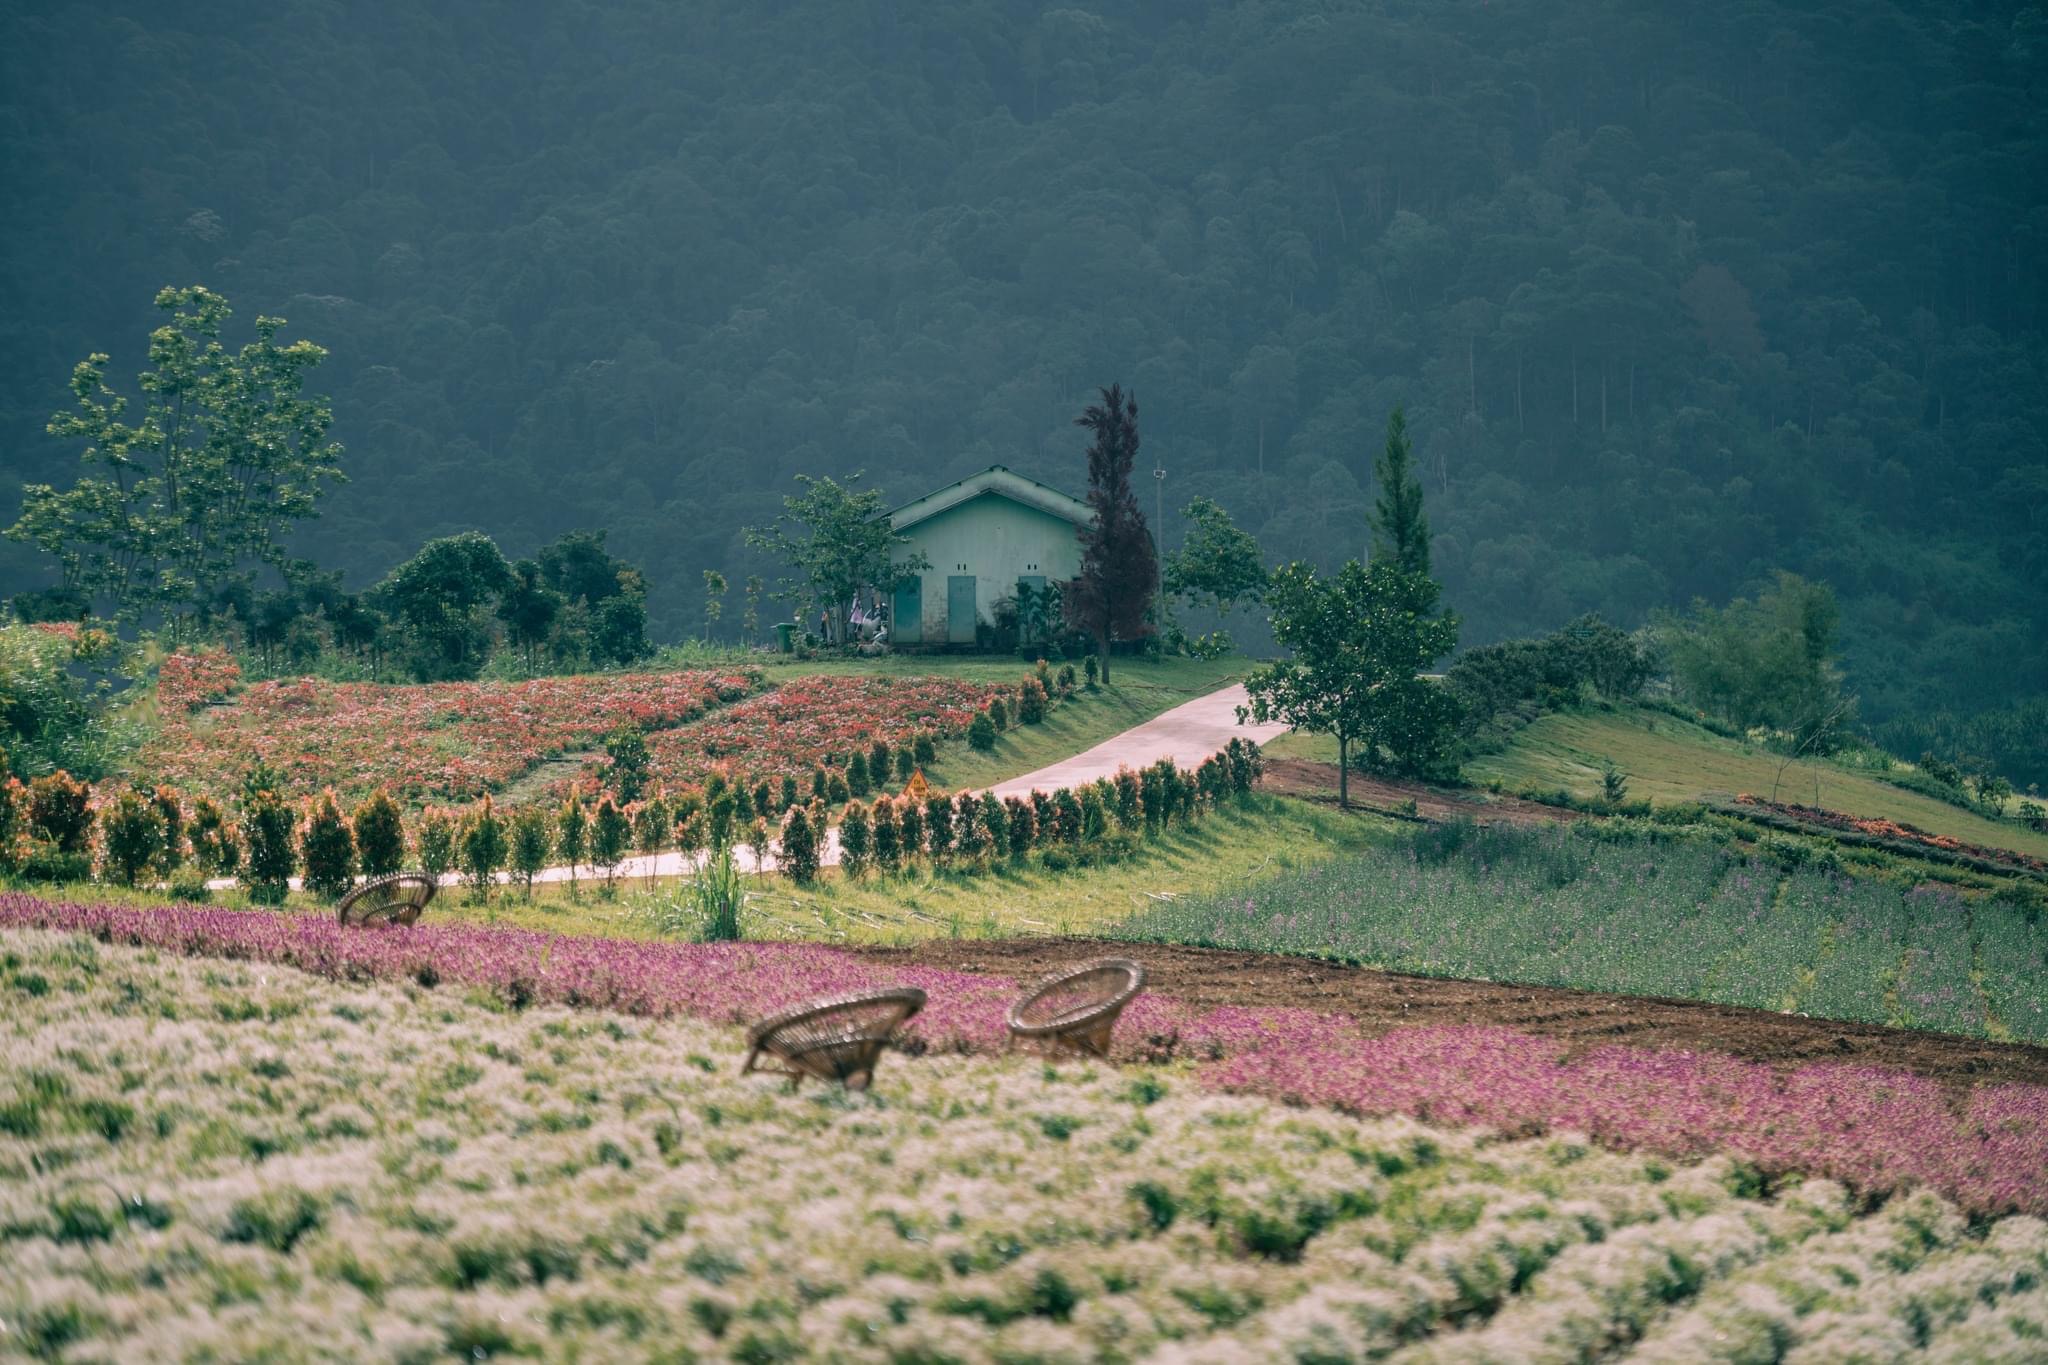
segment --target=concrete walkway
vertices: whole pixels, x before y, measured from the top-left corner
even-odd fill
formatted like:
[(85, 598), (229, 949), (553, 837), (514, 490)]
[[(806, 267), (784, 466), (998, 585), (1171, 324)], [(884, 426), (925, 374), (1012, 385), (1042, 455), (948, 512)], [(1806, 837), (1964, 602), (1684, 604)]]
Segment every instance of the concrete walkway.
[[(1233, 685), (1171, 709), (1070, 758), (996, 785), (992, 790), (999, 799), (1084, 785), (1128, 767), (1138, 769), (1168, 757), (1182, 767), (1192, 768), (1239, 736), (1262, 745), (1287, 732), (1285, 724), (1238, 725), (1235, 709), (1248, 701), (1242, 685)], [(669, 852), (654, 857), (634, 856), (620, 863), (617, 879), (682, 876), (694, 872), (704, 856)], [(534, 878), (538, 885), (570, 882), (571, 868), (563, 866), (544, 869)], [(743, 872), (753, 872), (756, 866), (752, 847), (741, 843), (733, 850)], [(837, 827), (832, 828), (820, 864), (835, 865), (839, 860)], [(597, 871), (586, 866), (575, 869), (576, 881), (600, 879)], [(444, 886), (458, 885), (460, 877), (450, 872), (440, 880)], [(778, 865), (771, 852), (764, 865), (771, 871)], [(231, 881), (213, 884), (217, 890), (234, 885)], [(508, 875), (500, 874), (500, 884), (510, 881)]]

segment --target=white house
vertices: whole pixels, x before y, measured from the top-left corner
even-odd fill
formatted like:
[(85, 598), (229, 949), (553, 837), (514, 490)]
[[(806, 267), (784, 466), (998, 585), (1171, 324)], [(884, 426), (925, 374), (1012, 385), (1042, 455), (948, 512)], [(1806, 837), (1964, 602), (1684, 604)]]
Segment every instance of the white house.
[(907, 538), (906, 552), (922, 552), (930, 564), (922, 573), (905, 576), (895, 587), (891, 612), (892, 638), (900, 644), (975, 643), (977, 620), (992, 620), (994, 603), (1026, 585), (1036, 592), (1079, 576), (1081, 559), (1078, 531), (1094, 519), (1087, 503), (997, 465), (901, 506), (888, 515), (893, 529)]

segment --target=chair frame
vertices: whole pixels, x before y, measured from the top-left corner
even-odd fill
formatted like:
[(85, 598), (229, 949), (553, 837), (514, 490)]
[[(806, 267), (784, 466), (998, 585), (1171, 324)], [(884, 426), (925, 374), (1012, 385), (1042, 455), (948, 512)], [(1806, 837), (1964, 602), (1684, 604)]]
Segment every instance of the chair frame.
[[(1113, 958), (1092, 961), (1048, 975), (1010, 1006), (1005, 1018), (1010, 1047), (1021, 1041), (1036, 1042), (1048, 1053), (1106, 1058), (1115, 1024), (1126, 1006), (1143, 990), (1147, 977), (1143, 965), (1129, 959)], [(1029, 1017), (1033, 1007), (1063, 987), (1075, 985), (1091, 976), (1121, 974), (1124, 982), (1106, 998), (1063, 1008), (1049, 1018), (1035, 1021)]]
[[(900, 1027), (923, 1008), (928, 997), (921, 988), (905, 987), (873, 991), (850, 993), (807, 1002), (757, 1022), (748, 1031), (749, 1052), (740, 1071), (790, 1077), (794, 1090), (806, 1076), (840, 1083), (850, 1090), (864, 1090), (870, 1083), (875, 1066)], [(843, 1014), (851, 1016), (864, 1008), (893, 1006), (896, 1011), (884, 1026), (826, 1028), (804, 1037), (799, 1027)], [(780, 1066), (762, 1065), (764, 1056), (780, 1062)]]
[[(404, 871), (369, 880), (347, 893), (337, 905), (337, 919), (345, 927), (360, 927), (376, 923), (394, 923), (403, 926), (411, 926), (432, 901), (438, 888), (436, 881), (423, 872)], [(408, 888), (407, 894), (389, 894), (402, 887)]]

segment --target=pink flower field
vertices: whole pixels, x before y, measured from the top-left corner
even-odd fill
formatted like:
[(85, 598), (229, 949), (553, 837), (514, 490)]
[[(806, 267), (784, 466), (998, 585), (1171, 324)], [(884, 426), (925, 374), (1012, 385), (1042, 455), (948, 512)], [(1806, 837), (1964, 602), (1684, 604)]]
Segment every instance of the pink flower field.
[[(1716, 1054), (1612, 1047), (1567, 1060), (1553, 1041), (1497, 1027), (1415, 1027), (1367, 1038), (1345, 1017), (1299, 1010), (1193, 1009), (1150, 994), (1132, 1005), (1120, 1027), (1120, 1051), (1133, 1060), (1190, 1057), (1204, 1086), (1370, 1115), (1395, 1114), (1516, 1134), (1578, 1132), (1610, 1146), (1684, 1157), (1723, 1152), (1771, 1173), (1798, 1172), (1838, 1179), (1872, 1197), (1914, 1185), (1930, 1187), (1975, 1213), (2048, 1213), (2048, 1087), (1987, 1085), (1961, 1097), (1911, 1074), (1828, 1064), (1781, 1070)], [(1002, 1047), (1002, 1012), (1017, 987), (1005, 979), (910, 966), (882, 970), (848, 952), (802, 944), (688, 945), (585, 938), (455, 924), (425, 924), (409, 930), (345, 931), (326, 917), (188, 907), (153, 909), (61, 904), (12, 893), (0, 897), (0, 927), (52, 929), (177, 953), (272, 962), (336, 980), (404, 980), (482, 990), (515, 1004), (552, 1003), (737, 1024), (810, 996), (882, 984), (911, 984), (927, 990), (931, 1003), (910, 1028), (911, 1049), (989, 1051)]]

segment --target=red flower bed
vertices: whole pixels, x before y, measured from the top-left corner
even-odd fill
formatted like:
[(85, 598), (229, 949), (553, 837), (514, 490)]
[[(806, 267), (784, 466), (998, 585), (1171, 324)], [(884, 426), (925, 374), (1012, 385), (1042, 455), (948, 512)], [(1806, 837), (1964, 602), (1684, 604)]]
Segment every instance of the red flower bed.
[(2020, 868), (2048, 876), (2048, 861), (2005, 848), (1983, 846), (1888, 819), (1856, 817), (1823, 808), (1776, 802), (1745, 793), (1735, 796), (1736, 804), (1785, 822), (1882, 844), (1914, 846), (1939, 851), (1974, 860)]
[(223, 651), (213, 650), (198, 654), (180, 653), (166, 658), (159, 668), (157, 694), (160, 707), (169, 714), (183, 714), (231, 695), (241, 682), (239, 668), (233, 656)]
[(596, 746), (608, 731), (631, 722), (651, 731), (685, 724), (753, 691), (759, 677), (741, 671), (653, 673), (542, 678), (513, 683), (455, 683), (424, 685), (336, 684), (309, 678), (258, 683), (245, 688), (230, 706), (190, 708), (195, 687), (220, 680), (216, 666), (177, 669), (167, 666), (173, 683), (162, 730), (138, 759), (137, 771), (193, 792), (230, 795), (259, 757), (281, 770), (289, 798), (310, 796), (329, 786), (349, 800), (382, 786), (405, 804), (470, 800), (502, 787), (548, 756)]
[(895, 747), (926, 731), (941, 739), (964, 734), (976, 713), (1012, 689), (943, 677), (888, 678), (820, 675), (796, 679), (701, 721), (653, 737), (650, 742), (657, 779), (675, 786), (700, 781), (716, 767), (752, 781), (805, 774), (827, 757), (868, 750), (877, 739)]

